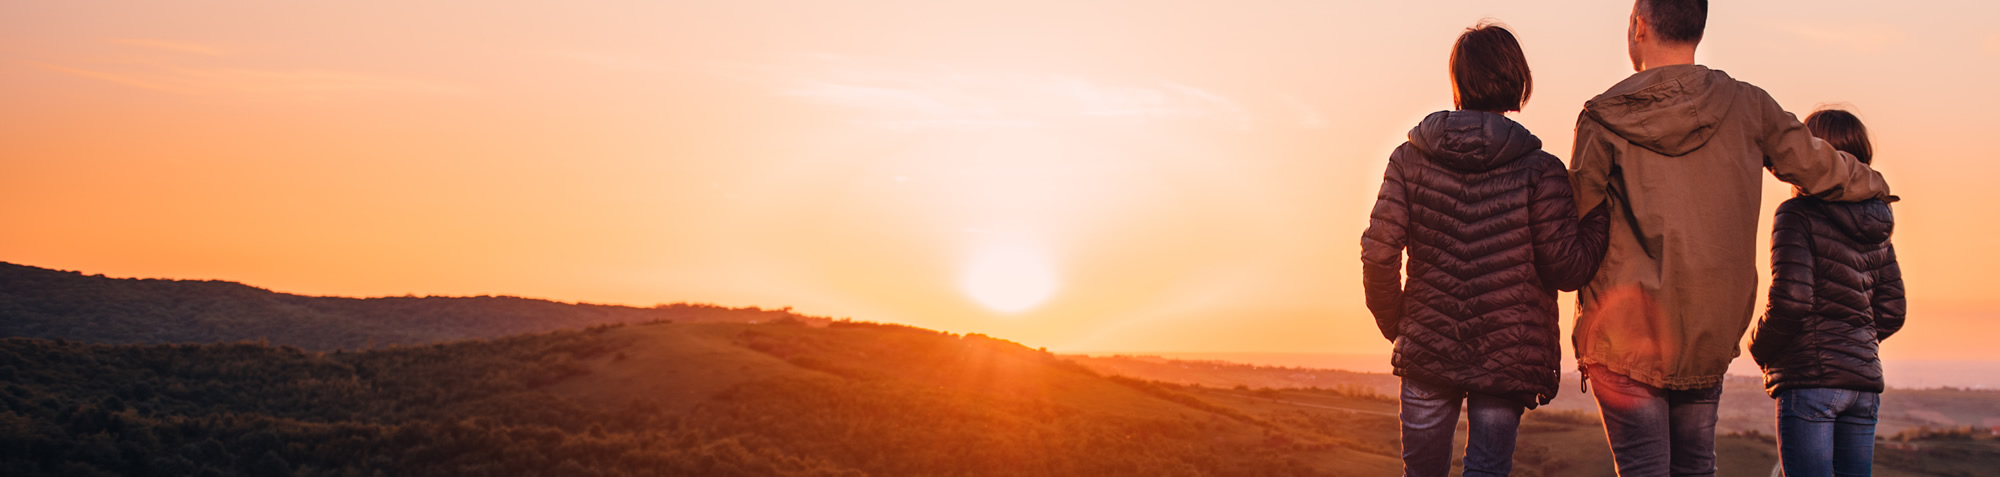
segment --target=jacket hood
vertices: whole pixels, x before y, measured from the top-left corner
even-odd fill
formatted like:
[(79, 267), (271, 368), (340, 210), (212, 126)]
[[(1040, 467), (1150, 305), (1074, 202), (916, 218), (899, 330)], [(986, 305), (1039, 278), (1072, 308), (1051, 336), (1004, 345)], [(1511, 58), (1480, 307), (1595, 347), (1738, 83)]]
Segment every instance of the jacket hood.
[(1409, 143), (1424, 155), (1451, 169), (1463, 172), (1483, 172), (1497, 168), (1530, 153), (1541, 149), (1542, 143), (1523, 126), (1501, 114), (1478, 111), (1457, 110), (1435, 112), (1423, 119), (1408, 135)]
[(1857, 242), (1865, 244), (1878, 244), (1886, 241), (1892, 236), (1894, 219), (1891, 209), (1887, 202), (1878, 199), (1859, 202), (1823, 202), (1824, 209), (1835, 226)]
[(1633, 75), (1586, 103), (1585, 111), (1588, 116), (1616, 134), (1636, 145), (1666, 156), (1679, 156), (1700, 148), (1714, 136), (1718, 124), (1729, 112), (1743, 86), (1726, 74), (1700, 65), (1677, 65), (1650, 69)]

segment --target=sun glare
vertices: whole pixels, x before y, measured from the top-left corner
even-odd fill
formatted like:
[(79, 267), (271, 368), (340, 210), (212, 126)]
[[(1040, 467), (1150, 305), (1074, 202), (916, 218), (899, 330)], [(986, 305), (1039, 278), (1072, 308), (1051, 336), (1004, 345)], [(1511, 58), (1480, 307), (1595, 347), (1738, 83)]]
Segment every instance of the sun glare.
[(983, 248), (975, 252), (965, 265), (961, 280), (962, 289), (970, 298), (993, 311), (1012, 314), (1030, 310), (1046, 301), (1054, 293), (1057, 283), (1056, 275), (1045, 254), (1031, 248), (1015, 245), (996, 245)]

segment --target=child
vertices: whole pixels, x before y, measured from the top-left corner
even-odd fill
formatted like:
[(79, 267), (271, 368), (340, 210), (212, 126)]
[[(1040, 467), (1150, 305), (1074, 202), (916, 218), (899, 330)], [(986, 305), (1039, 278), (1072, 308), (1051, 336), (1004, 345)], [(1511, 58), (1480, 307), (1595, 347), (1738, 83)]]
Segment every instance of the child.
[[(1541, 150), (1541, 141), (1503, 113), (1520, 110), (1533, 89), (1527, 64), (1517, 39), (1502, 26), (1483, 23), (1465, 31), (1454, 46), (1449, 65), (1457, 110), (1432, 113), (1409, 133), (1409, 141), (1393, 151), (1369, 225), (1361, 240), (1367, 303), (1383, 335), (1394, 343), (1393, 369), (1402, 378), (1401, 409), (1403, 457), (1407, 476), (1445, 476), (1450, 470), (1452, 441), (1462, 403), (1466, 408), (1470, 426), (1463, 471), (1465, 476), (1508, 475), (1522, 411), (1551, 401), (1558, 389), (1560, 356), (1556, 289), (1575, 290), (1592, 278), (1606, 250), (1609, 215), (1600, 204), (1579, 223), (1567, 170), (1560, 160)], [(1409, 255), (1407, 283), (1401, 277), (1404, 251)]]
[[(1884, 382), (1878, 344), (1904, 326), (1905, 305), (1903, 284), (1890, 237), (1894, 221), (1888, 204), (1880, 199), (1853, 203), (1831, 202), (1800, 195), (1783, 203), (1776, 212), (1772, 246), (1773, 279), (1766, 312), (1753, 332), (1750, 349), (1764, 373), (1767, 390), (1777, 400), (1779, 444), (1784, 475), (1795, 477), (1870, 475), (1874, 429)], [(1810, 114), (1804, 123), (1811, 133), (1865, 164), (1872, 160), (1872, 148), (1865, 128), (1851, 112), (1827, 108)]]

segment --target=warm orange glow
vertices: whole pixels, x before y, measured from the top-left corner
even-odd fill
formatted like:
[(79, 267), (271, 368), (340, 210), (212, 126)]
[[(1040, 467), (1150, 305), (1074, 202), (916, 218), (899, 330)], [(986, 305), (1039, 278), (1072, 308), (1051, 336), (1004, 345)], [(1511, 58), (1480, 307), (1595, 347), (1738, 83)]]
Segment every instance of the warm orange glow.
[(1045, 301), (1056, 291), (1058, 279), (1052, 265), (1043, 254), (1029, 248), (1008, 244), (994, 244), (980, 248), (970, 257), (963, 273), (962, 285), (966, 293), (981, 304), (995, 311), (1006, 313), (1018, 313), (1030, 310)]
[[(993, 336), (1060, 351), (1387, 352), (1361, 303), (1357, 244), (1388, 153), (1423, 114), (1450, 107), (1447, 49), (1461, 29), (1491, 15), (1518, 31), (1536, 75), (1535, 98), (1518, 117), (1565, 159), (1580, 104), (1630, 73), (1623, 37), (1629, 2), (1222, 2), (1076, 1), (862, 2), (510, 2), (495, 5), (417, 2), (9, 3), (0, 10), (0, 261), (121, 276), (228, 279), (296, 293), (344, 295), (501, 294), (639, 305), (683, 301), (775, 307)], [(1992, 2), (1923, 2), (1895, 5), (1717, 1), (1700, 60), (1767, 89), (1801, 116), (1824, 101), (1854, 104), (1876, 136), (1878, 164), (1902, 197), (1896, 241), (1910, 288), (1910, 326), (1883, 351), (1890, 358), (2000, 359), (2000, 299), (1982, 278), (2000, 267), (1989, 182), (2000, 170), (1986, 144), (2000, 68)], [(1769, 180), (1766, 216), (1788, 190)]]

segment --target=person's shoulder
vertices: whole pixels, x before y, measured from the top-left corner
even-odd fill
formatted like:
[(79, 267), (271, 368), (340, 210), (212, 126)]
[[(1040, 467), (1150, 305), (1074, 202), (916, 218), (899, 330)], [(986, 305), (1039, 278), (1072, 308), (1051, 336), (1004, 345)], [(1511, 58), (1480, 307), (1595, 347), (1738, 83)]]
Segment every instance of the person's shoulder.
[(1411, 142), (1406, 140), (1398, 145), (1391, 153), (1390, 158), (1390, 162), (1404, 162), (1422, 157), (1423, 153), (1421, 149)]
[(1422, 164), (1429, 160), (1422, 149), (1410, 142), (1405, 141), (1392, 150), (1387, 162), (1387, 167), (1399, 170), (1405, 175), (1413, 173), (1422, 168)]
[(1585, 107), (1580, 110), (1574, 128), (1580, 138), (1596, 132), (1607, 129), (1593, 113), (1588, 102)]
[(1794, 215), (1809, 219), (1817, 217), (1823, 214), (1823, 208), (1827, 201), (1812, 196), (1800, 195), (1786, 200), (1779, 205), (1775, 213), (1780, 219), (1789, 215)]
[(1711, 85), (1718, 87), (1728, 87), (1734, 89), (1737, 98), (1746, 99), (1758, 102), (1776, 103), (1775, 99), (1767, 90), (1748, 81), (1734, 77), (1722, 70), (1716, 69), (1708, 69), (1710, 76), (1709, 81)]
[(1563, 171), (1567, 172), (1567, 166), (1556, 156), (1546, 150), (1537, 150), (1527, 153), (1517, 160), (1519, 164), (1526, 168), (1537, 171), (1546, 171), (1550, 170)]

